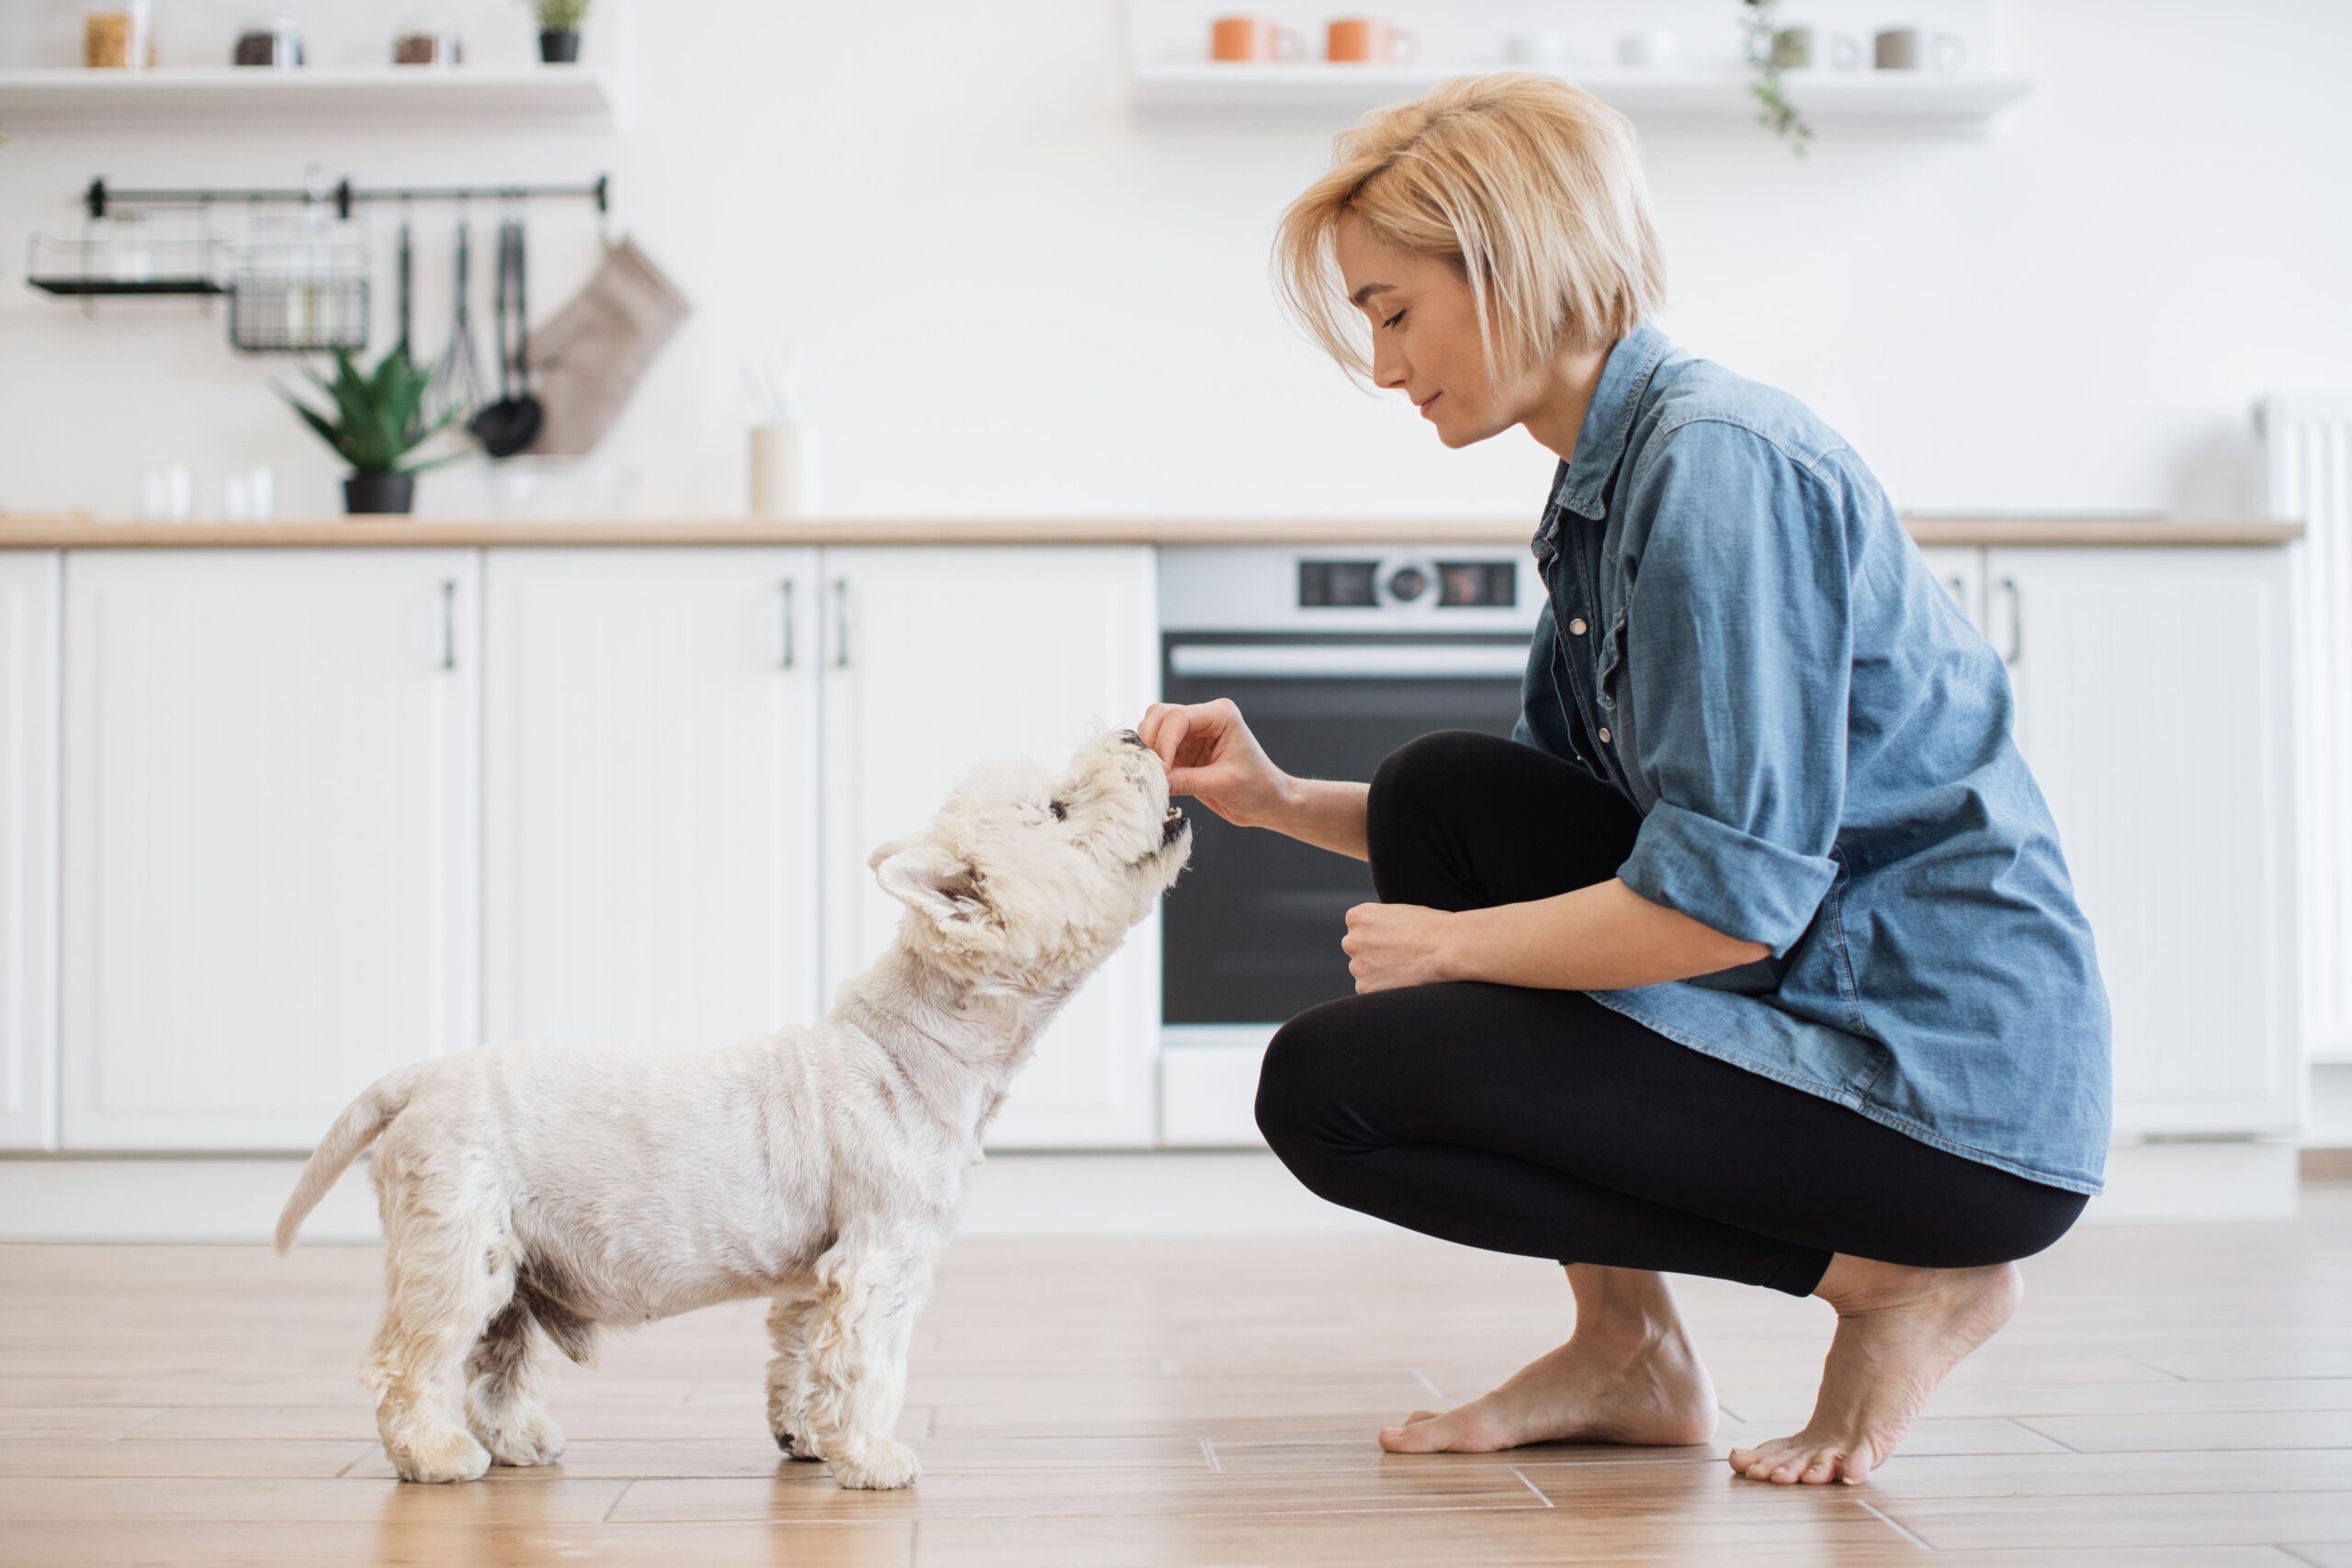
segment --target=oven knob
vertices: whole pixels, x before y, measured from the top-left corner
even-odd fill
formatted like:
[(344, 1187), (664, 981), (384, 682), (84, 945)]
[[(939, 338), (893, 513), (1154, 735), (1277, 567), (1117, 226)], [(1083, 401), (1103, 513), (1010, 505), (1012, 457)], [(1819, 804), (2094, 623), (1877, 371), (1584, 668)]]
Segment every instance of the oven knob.
[(1431, 585), (1428, 575), (1419, 567), (1408, 565), (1396, 570), (1388, 579), (1388, 593), (1393, 600), (1403, 603), (1409, 603), (1419, 599)]

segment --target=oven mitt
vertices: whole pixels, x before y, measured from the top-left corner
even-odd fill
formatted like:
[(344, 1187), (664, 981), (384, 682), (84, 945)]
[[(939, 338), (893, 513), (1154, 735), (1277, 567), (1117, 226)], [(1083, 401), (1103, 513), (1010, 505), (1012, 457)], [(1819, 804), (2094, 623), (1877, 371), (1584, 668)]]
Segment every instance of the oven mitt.
[(533, 390), (546, 409), (543, 427), (528, 450), (536, 453), (573, 456), (588, 454), (618, 416), (645, 370), (692, 310), (684, 297), (632, 242), (627, 238), (606, 248), (601, 266), (580, 293), (545, 324), (531, 331), (527, 365), (534, 378)]

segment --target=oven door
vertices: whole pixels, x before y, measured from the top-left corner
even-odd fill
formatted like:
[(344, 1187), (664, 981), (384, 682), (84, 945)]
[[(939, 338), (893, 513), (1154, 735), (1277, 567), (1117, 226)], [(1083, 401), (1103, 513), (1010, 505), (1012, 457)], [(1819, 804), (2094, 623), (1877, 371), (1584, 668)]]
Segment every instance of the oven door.
[[(1294, 776), (1364, 782), (1400, 744), (1430, 730), (1465, 728), (1508, 738), (1517, 719), (1528, 644), (1523, 633), (1456, 634), (1168, 634), (1163, 648), (1163, 700), (1184, 705), (1231, 697), (1275, 765)], [(1163, 904), (1163, 1022), (1196, 1028), (1204, 1041), (1226, 1032), (1201, 1026), (1277, 1025), (1310, 1005), (1355, 993), (1341, 942), (1348, 908), (1375, 898), (1368, 864), (1267, 830), (1237, 829), (1197, 804), (1187, 808), (1196, 835), (1189, 867)], [(1167, 1039), (1182, 1044), (1186, 1030), (1175, 1027)]]

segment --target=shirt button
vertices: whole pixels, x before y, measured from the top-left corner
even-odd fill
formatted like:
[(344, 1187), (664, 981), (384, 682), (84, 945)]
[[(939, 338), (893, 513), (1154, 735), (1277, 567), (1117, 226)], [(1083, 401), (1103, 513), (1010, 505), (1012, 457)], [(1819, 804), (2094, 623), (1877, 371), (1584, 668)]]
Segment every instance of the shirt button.
[(1604, 727), (1599, 729), (1599, 739), (1606, 744), (1611, 741), (1611, 734), (1608, 728)]
[(1588, 624), (1582, 617), (1572, 619), (1569, 628), (1572, 634), (1582, 636), (1588, 629)]

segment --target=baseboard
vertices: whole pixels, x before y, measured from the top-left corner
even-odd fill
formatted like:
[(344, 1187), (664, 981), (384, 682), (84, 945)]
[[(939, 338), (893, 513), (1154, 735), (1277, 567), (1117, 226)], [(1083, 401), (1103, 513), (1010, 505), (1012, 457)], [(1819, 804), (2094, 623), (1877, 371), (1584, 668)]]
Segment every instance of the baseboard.
[[(1159, 1150), (1129, 1152), (995, 1153), (977, 1174), (960, 1234), (985, 1235), (1212, 1235), (1382, 1233), (1394, 1227), (1323, 1201), (1301, 1187), (1269, 1152), (1246, 1150)], [(0, 1157), (0, 1241), (266, 1241), (301, 1166), (299, 1157)], [(2299, 1151), (2284, 1144), (2181, 1142), (2119, 1145), (2109, 1157), (2109, 1190), (2086, 1212), (2087, 1224), (2286, 1219), (2295, 1213)], [(379, 1234), (364, 1169), (354, 1168), (332, 1190), (303, 1228), (306, 1241), (367, 1242)]]

